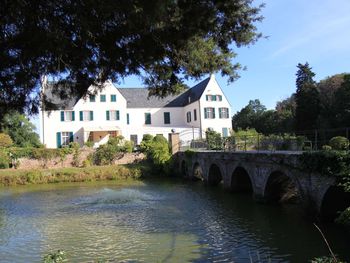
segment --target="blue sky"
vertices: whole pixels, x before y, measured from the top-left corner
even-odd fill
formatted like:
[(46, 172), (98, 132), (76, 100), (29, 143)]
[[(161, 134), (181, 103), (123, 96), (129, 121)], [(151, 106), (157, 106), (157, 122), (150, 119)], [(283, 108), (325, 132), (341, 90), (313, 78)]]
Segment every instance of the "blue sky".
[[(254, 2), (259, 5), (263, 1), (266, 5), (261, 14), (266, 18), (261, 23), (257, 24), (259, 31), (269, 38), (261, 38), (255, 45), (234, 50), (237, 54), (235, 61), (247, 67), (247, 71), (241, 71), (239, 79), (233, 83), (227, 84), (227, 80), (216, 73), (216, 78), (232, 105), (233, 113), (246, 106), (250, 99), (259, 99), (268, 108), (274, 108), (277, 101), (284, 99), (295, 91), (296, 64), (308, 62), (316, 74), (317, 81), (338, 73), (350, 72), (350, 0), (266, 0)], [(124, 87), (142, 87), (142, 81), (136, 76), (126, 78), (119, 86)], [(191, 86), (197, 82), (190, 81), (186, 84)], [(36, 119), (35, 124), (39, 124)]]
[[(233, 112), (238, 111), (247, 104), (250, 99), (258, 99), (269, 108), (274, 108), (277, 101), (286, 98), (295, 91), (296, 64), (308, 62), (316, 74), (316, 81), (338, 73), (350, 72), (350, 0), (266, 0), (254, 2), (258, 4), (264, 2), (266, 5), (262, 12), (265, 19), (257, 25), (260, 32), (267, 36), (267, 39), (261, 39), (255, 44), (251, 46), (234, 50), (237, 54), (236, 61), (247, 67), (246, 71), (240, 72), (240, 79), (227, 85), (227, 79), (216, 74), (217, 80), (232, 104)], [(142, 82), (136, 77), (129, 77), (119, 86), (128, 87), (142, 86)], [(190, 86), (196, 82), (188, 82)]]

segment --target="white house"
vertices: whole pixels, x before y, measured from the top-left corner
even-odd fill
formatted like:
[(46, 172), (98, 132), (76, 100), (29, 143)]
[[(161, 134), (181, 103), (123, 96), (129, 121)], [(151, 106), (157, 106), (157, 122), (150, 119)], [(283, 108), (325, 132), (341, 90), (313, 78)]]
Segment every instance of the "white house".
[[(217, 82), (214, 75), (180, 94), (164, 98), (148, 97), (148, 90), (144, 88), (118, 88), (111, 82), (105, 82), (104, 89), (86, 98), (71, 98), (63, 104), (59, 97), (54, 91), (52, 85), (43, 85), (43, 93), (48, 102), (56, 105), (59, 110), (45, 111), (44, 104), (40, 115), (42, 142), (49, 148), (55, 148), (67, 145), (73, 141), (77, 142), (81, 145), (88, 141), (94, 142), (96, 146), (107, 142), (110, 136), (122, 135), (136, 144), (140, 143), (144, 134), (150, 134), (154, 135), (161, 134), (167, 139), (169, 133), (176, 132), (180, 134), (180, 140), (186, 141), (203, 137), (207, 129), (214, 130), (228, 137), (231, 126), (230, 105)], [(88, 87), (93, 92), (94, 87)]]

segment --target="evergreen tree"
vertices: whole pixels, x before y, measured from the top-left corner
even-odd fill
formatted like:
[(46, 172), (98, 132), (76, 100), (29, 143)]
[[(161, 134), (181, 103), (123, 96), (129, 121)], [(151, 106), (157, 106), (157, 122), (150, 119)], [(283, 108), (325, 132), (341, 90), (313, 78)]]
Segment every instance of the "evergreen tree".
[(317, 128), (317, 122), (320, 109), (319, 100), (319, 93), (316, 87), (316, 84), (313, 78), (316, 75), (312, 71), (307, 61), (305, 64), (298, 64), (297, 66), (298, 70), (296, 74), (296, 96), (295, 94), (296, 102), (296, 131), (305, 131), (312, 130)]

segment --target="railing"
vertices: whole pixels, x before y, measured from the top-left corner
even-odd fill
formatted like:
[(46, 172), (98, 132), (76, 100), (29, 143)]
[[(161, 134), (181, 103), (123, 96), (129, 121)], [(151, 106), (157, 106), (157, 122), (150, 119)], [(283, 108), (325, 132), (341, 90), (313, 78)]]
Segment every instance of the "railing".
[(349, 139), (350, 133), (350, 128), (339, 128), (335, 129), (314, 130), (306, 131), (300, 131), (293, 134), (278, 134), (264, 135), (260, 134), (241, 136), (236, 135), (224, 138), (217, 136), (212, 136), (206, 139), (186, 140), (180, 142), (179, 149), (182, 151), (189, 149), (215, 151), (268, 151), (272, 152), (277, 151), (289, 151), (293, 152), (312, 151), (317, 151), (323, 149), (325, 145), (329, 145), (330, 139), (337, 136), (341, 136)]
[(312, 141), (311, 141), (304, 137), (292, 137), (270, 136), (266, 136), (258, 135), (256, 136), (240, 136), (242, 137), (234, 136), (221, 138), (198, 140), (181, 141), (179, 147), (180, 151), (184, 151), (192, 149), (194, 150), (211, 151), (267, 151), (271, 152), (278, 151), (287, 151), (300, 152), (306, 150), (312, 150), (314, 149)]

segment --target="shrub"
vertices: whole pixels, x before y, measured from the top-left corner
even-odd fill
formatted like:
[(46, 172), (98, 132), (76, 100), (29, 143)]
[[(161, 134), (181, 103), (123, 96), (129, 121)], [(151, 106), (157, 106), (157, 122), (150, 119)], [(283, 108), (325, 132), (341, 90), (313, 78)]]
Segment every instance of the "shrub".
[(134, 146), (134, 142), (132, 141), (125, 140), (124, 143), (124, 147), (123, 151), (126, 152), (131, 153), (133, 150)]
[(152, 144), (153, 136), (149, 134), (145, 134), (144, 136), (143, 134), (143, 138), (140, 144), (140, 148), (141, 152), (147, 153), (149, 149), (151, 144)]
[(221, 134), (215, 131), (209, 130), (207, 131), (206, 132), (206, 139), (208, 147), (208, 149), (222, 149), (223, 147), (222, 141)]
[(346, 138), (341, 136), (337, 136), (330, 139), (329, 144), (334, 150), (347, 150), (349, 147), (349, 140)]
[(339, 217), (335, 220), (337, 224), (338, 223), (341, 224), (348, 228), (349, 230), (350, 228), (350, 207), (348, 207), (348, 208), (344, 210), (344, 211), (340, 213)]
[(333, 148), (329, 145), (323, 145), (322, 148), (322, 150), (327, 151), (333, 150), (331, 149)]
[(73, 156), (72, 165), (76, 167), (79, 167), (80, 163), (79, 156), (80, 158), (80, 147), (79, 143), (75, 142), (71, 142), (69, 145), (69, 148), (72, 149)]
[(6, 148), (12, 146), (13, 142), (11, 138), (8, 134), (2, 133), (0, 133), (0, 147), (2, 147)]
[(9, 168), (10, 159), (9, 158), (8, 154), (5, 150), (1, 150), (0, 148), (0, 169), (5, 169)]
[(94, 146), (94, 142), (90, 141), (87, 141), (84, 145), (90, 148), (92, 148)]
[(161, 135), (157, 135), (154, 137), (150, 135), (144, 135), (143, 139), (140, 145), (141, 150), (145, 153), (146, 153), (148, 160), (149, 160), (153, 163), (155, 167), (164, 171), (166, 171), (167, 165), (169, 164), (171, 157), (169, 146), (167, 141), (165, 137)]

